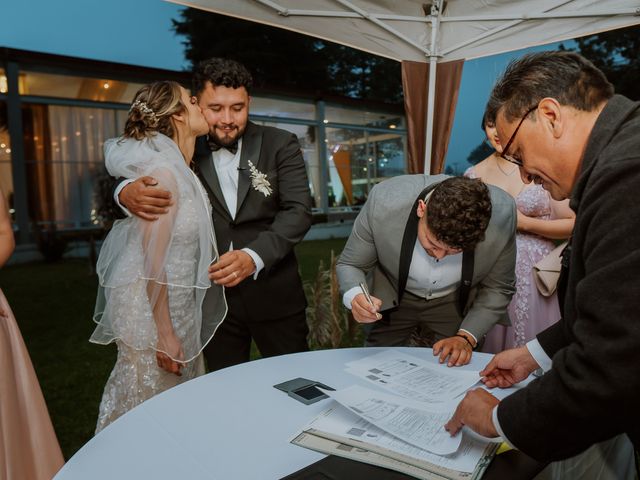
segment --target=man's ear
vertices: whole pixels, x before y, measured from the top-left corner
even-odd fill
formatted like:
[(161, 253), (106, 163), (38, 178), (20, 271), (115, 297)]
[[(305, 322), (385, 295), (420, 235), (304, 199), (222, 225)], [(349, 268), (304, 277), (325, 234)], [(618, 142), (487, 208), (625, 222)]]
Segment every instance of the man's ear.
[(541, 121), (546, 121), (546, 127), (550, 129), (554, 137), (557, 138), (561, 135), (565, 125), (564, 124), (565, 116), (560, 104), (555, 98), (548, 97), (541, 100), (538, 105), (538, 109)]
[(426, 204), (423, 200), (419, 200), (418, 203), (417, 209), (416, 210), (416, 214), (419, 218), (423, 218), (426, 213)]

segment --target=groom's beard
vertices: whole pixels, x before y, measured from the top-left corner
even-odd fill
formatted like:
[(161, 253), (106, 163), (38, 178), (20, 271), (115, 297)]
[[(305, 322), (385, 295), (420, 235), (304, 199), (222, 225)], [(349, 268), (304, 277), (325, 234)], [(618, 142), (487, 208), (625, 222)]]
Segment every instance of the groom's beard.
[(213, 141), (216, 144), (222, 147), (227, 147), (232, 145), (238, 141), (243, 135), (246, 129), (246, 125), (242, 127), (241, 127), (234, 124), (222, 126), (216, 125), (209, 131), (209, 139)]

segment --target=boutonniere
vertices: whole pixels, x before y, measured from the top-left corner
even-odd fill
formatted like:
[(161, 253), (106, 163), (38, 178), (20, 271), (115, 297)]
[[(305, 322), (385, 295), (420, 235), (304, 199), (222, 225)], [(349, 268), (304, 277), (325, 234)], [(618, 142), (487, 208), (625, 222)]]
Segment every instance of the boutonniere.
[(255, 167), (251, 161), (248, 161), (252, 186), (255, 190), (261, 193), (266, 197), (272, 194), (272, 189), (270, 183), (267, 179), (267, 175), (261, 172)]

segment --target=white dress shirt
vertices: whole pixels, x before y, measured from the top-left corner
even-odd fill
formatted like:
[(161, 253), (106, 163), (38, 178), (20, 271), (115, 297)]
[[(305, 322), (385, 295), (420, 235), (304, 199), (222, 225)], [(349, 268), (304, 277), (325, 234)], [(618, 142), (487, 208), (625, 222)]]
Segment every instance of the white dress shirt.
[[(552, 368), (552, 359), (546, 354), (536, 337), (526, 344), (526, 347), (533, 358), (539, 366), (545, 373)], [(512, 448), (517, 449), (508, 439), (505, 435), (499, 423), (497, 413), (498, 405), (496, 405), (492, 412), (492, 419), (495, 429), (505, 442)]]
[[(235, 155), (225, 148), (222, 148), (212, 153), (211, 160), (216, 171), (225, 202), (232, 219), (235, 219), (237, 211), (239, 170), (239, 165), (242, 149), (242, 137), (238, 141), (238, 148)], [(259, 255), (251, 249), (247, 248), (241, 250), (250, 255), (256, 267), (253, 277), (255, 281), (260, 271), (264, 268), (264, 263)], [(230, 242), (229, 251), (233, 250), (233, 242)]]
[[(431, 257), (417, 239), (414, 248), (407, 280), (406, 290), (412, 294), (427, 300), (444, 297), (456, 291), (459, 286), (461, 280), (462, 258), (463, 254), (448, 255), (440, 260)], [(351, 309), (351, 304), (355, 296), (362, 292), (360, 287), (353, 287), (343, 294), (343, 303), (347, 309)], [(464, 329), (460, 329), (471, 336), (477, 342), (476, 337), (470, 332)]]
[(457, 289), (461, 281), (462, 253), (446, 256), (440, 260), (430, 256), (417, 239), (414, 246), (406, 287), (406, 290), (417, 296), (428, 300), (443, 297), (452, 293)]
[(242, 148), (242, 138), (238, 142), (238, 149), (235, 154), (232, 153), (223, 147), (212, 153), (212, 157), (213, 165), (216, 171), (225, 202), (232, 219), (235, 219), (237, 208), (237, 196), (239, 173), (239, 165)]

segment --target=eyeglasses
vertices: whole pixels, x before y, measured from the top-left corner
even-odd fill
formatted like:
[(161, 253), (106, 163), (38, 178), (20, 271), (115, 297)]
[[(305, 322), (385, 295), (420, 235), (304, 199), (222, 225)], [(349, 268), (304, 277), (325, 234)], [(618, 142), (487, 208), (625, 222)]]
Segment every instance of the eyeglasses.
[(506, 153), (513, 142), (522, 124), (529, 114), (539, 107), (536, 105), (528, 110), (523, 116), (517, 126), (504, 148), (500, 154), (500, 157), (510, 162), (515, 164), (520, 167), (524, 166), (522, 160), (515, 157)]

